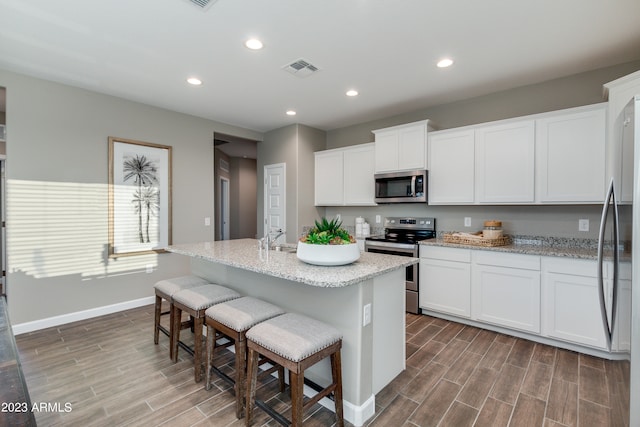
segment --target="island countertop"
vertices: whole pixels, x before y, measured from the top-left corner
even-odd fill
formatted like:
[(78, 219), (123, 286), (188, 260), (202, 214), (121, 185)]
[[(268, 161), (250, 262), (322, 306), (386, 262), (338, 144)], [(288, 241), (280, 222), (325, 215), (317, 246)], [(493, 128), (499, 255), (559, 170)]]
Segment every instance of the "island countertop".
[(199, 258), (229, 266), (318, 287), (342, 287), (355, 284), (397, 269), (403, 268), (418, 262), (418, 258), (413, 258), (364, 252), (357, 261), (351, 264), (340, 266), (316, 266), (305, 263), (297, 258), (296, 253), (260, 250), (258, 240), (252, 239), (238, 239), (221, 241), (171, 245), (165, 248), (168, 252)]

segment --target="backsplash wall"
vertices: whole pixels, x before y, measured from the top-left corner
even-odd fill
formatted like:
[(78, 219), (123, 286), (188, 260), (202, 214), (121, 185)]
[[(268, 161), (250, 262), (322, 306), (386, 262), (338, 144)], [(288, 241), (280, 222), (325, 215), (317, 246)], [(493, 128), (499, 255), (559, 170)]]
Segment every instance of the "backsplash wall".
[[(494, 206), (477, 205), (467, 206), (435, 206), (420, 204), (391, 204), (372, 207), (325, 207), (325, 216), (332, 218), (340, 214), (344, 225), (354, 226), (356, 217), (361, 216), (374, 228), (384, 226), (375, 222), (376, 215), (381, 215), (382, 222), (386, 216), (436, 217), (436, 231), (454, 231), (473, 232), (481, 230), (485, 220), (502, 220), (504, 234), (587, 239), (597, 239), (602, 209), (601, 205), (560, 205)], [(620, 240), (631, 240), (631, 206), (620, 206)], [(578, 231), (578, 219), (589, 219), (589, 232)], [(464, 217), (471, 217), (471, 227), (464, 227)]]

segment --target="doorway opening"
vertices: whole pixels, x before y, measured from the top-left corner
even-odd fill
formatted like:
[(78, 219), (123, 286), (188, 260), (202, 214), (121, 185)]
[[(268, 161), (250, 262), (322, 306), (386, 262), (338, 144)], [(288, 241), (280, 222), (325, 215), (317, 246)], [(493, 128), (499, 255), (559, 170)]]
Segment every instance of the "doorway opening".
[(220, 224), (218, 225), (220, 229), (220, 240), (230, 240), (229, 218), (230, 206), (229, 183), (229, 179), (220, 176), (220, 200), (221, 204), (220, 209)]
[(257, 141), (219, 133), (214, 133), (214, 205), (214, 240), (224, 240), (246, 238), (257, 238)]

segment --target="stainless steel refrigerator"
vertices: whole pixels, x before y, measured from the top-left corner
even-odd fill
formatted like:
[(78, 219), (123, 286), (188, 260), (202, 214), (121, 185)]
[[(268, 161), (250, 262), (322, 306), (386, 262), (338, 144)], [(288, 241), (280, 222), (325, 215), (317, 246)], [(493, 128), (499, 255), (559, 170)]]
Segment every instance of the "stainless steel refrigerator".
[[(640, 95), (638, 95), (624, 108), (620, 132), (616, 133), (621, 139), (622, 146), (629, 157), (633, 157), (633, 163), (622, 155), (620, 159), (620, 168), (633, 167), (633, 204), (631, 208), (631, 292), (620, 292), (620, 256), (622, 249), (620, 236), (618, 194), (621, 183), (611, 178), (603, 206), (602, 217), (600, 224), (598, 244), (598, 277), (601, 314), (608, 350), (616, 352), (624, 358), (625, 354), (619, 352), (628, 350), (629, 365), (621, 371), (629, 373), (629, 422), (629, 426), (640, 426), (640, 212)], [(616, 329), (623, 329), (623, 335), (630, 336), (628, 346), (614, 345)], [(612, 269), (612, 275), (608, 273), (606, 281), (604, 272), (605, 264)], [(629, 205), (620, 205), (621, 209), (628, 213)], [(628, 154), (631, 148), (634, 156)], [(626, 360), (619, 363), (627, 364)], [(616, 381), (612, 377), (609, 381)]]
[(627, 131), (632, 133), (634, 140), (634, 173), (632, 221), (632, 277), (631, 312), (630, 387), (630, 426), (640, 426), (640, 95), (636, 95), (632, 102), (630, 120), (627, 124)]

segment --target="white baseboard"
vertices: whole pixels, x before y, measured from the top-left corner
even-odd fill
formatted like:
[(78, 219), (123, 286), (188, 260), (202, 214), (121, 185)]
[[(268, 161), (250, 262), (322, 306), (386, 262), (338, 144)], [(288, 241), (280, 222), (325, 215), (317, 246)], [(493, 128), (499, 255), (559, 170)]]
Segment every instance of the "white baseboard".
[(52, 317), (24, 323), (12, 325), (13, 335), (18, 335), (65, 324), (122, 311), (155, 303), (155, 296), (151, 296), (143, 298), (91, 309)]
[(358, 406), (354, 405), (346, 400), (343, 400), (343, 406), (344, 418), (351, 423), (356, 427), (360, 427), (370, 418), (375, 414), (375, 396), (371, 395), (362, 405)]

